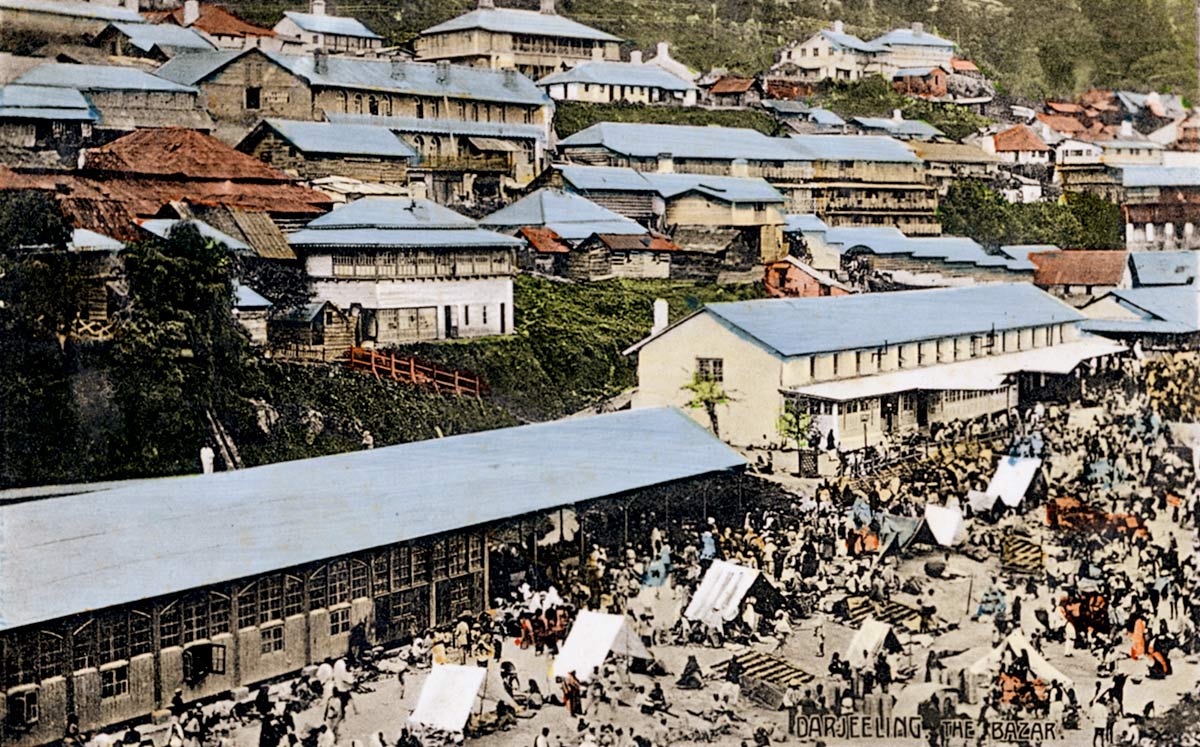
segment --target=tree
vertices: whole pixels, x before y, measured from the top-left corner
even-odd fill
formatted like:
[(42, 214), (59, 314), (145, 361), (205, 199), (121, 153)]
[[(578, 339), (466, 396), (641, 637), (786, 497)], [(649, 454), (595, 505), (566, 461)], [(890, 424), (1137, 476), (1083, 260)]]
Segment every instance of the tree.
[(815, 423), (809, 410), (789, 400), (777, 422), (777, 431), (785, 440), (795, 442), (797, 450), (797, 475), (803, 471), (802, 462), (803, 451), (812, 447), (814, 440), (819, 438)]
[(692, 409), (704, 409), (709, 419), (714, 436), (720, 438), (717, 407), (728, 403), (730, 400), (720, 383), (696, 371), (691, 382), (682, 388), (691, 392), (693, 396), (686, 406)]
[(1118, 249), (1123, 247), (1123, 236), (1124, 220), (1119, 206), (1100, 197), (1086, 193), (1066, 193), (1066, 205), (1081, 226), (1081, 230), (1078, 247), (1086, 249)]
[(1004, 244), (1010, 232), (1009, 205), (1002, 196), (986, 187), (982, 182), (975, 180), (963, 180), (953, 182), (939, 204), (938, 213), (945, 234), (970, 237), (986, 247), (996, 247)]
[(125, 459), (122, 468), (131, 474), (164, 474), (194, 471), (198, 451), (221, 421), (249, 408), (239, 395), (253, 373), (248, 338), (234, 320), (231, 262), (227, 248), (200, 235), (194, 225), (182, 224), (168, 238), (131, 245), (123, 255), (130, 288), (130, 318), (119, 330), (114, 353), (116, 396), (123, 422), (119, 439)]

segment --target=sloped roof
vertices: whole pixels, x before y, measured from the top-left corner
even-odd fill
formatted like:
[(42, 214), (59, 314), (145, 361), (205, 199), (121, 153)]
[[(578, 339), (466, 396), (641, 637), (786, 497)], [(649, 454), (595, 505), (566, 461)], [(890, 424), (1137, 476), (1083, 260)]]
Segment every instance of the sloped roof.
[(968, 264), (985, 268), (1002, 268), (1014, 272), (1030, 272), (1035, 268), (1026, 260), (987, 253), (980, 244), (969, 238), (953, 236), (923, 237), (908, 237), (896, 229), (889, 227), (838, 227), (829, 229), (824, 239), (843, 253), (853, 250), (866, 250), (877, 255), (906, 255), (915, 258), (932, 259), (951, 264)]
[(893, 79), (911, 77), (924, 77), (929, 75), (936, 70), (942, 70), (944, 73), (944, 68), (937, 66), (926, 66), (924, 67), (903, 68), (897, 70), (893, 75)]
[(156, 92), (173, 92), (196, 93), (197, 89), (135, 68), (106, 65), (81, 65), (64, 63), (48, 62), (21, 76), (14, 82), (29, 85), (74, 88), (83, 92), (110, 90)]
[(951, 67), (954, 72), (979, 72), (979, 68), (975, 62), (971, 60), (957, 57), (953, 57), (951, 60)]
[(1081, 105), (1072, 102), (1046, 101), (1046, 107), (1057, 113), (1069, 115), (1081, 114), (1085, 111)]
[(1035, 116), (1042, 122), (1054, 130), (1064, 134), (1073, 135), (1086, 131), (1086, 127), (1077, 119), (1070, 116), (1058, 114), (1049, 114), (1040, 112)]
[(293, 22), (303, 30), (311, 33), (315, 33), (371, 39), (382, 39), (379, 35), (369, 29), (356, 18), (307, 13), (292, 11), (285, 11), (284, 16)]
[(1048, 145), (1029, 128), (1024, 125), (1017, 125), (994, 135), (995, 151), (1000, 152), (1047, 152), (1051, 150)]
[(0, 0), (0, 9), (8, 9), (72, 17), (93, 18), (98, 20), (137, 23), (145, 21), (140, 14), (133, 10), (89, 2), (49, 0)]
[(572, 38), (620, 42), (620, 38), (556, 14), (545, 14), (535, 11), (506, 8), (477, 9), (426, 29), (419, 35), (424, 36), (474, 29), (481, 29), (493, 32), (540, 36)]
[(901, 141), (887, 136), (823, 134), (807, 135), (794, 134), (789, 136), (789, 141), (808, 157), (803, 160), (819, 161), (864, 161), (906, 163), (917, 163), (921, 160)]
[(1150, 286), (1178, 286), (1193, 285), (1200, 271), (1200, 251), (1190, 250), (1186, 251), (1132, 252), (1128, 256), (1135, 287)]
[(395, 197), (366, 197), (341, 206), (307, 224), (305, 228), (291, 235), (288, 242), (293, 246), (446, 247), (518, 247), (520, 242), (512, 237), (479, 228), (474, 220), (427, 200)]
[(671, 91), (682, 91), (695, 90), (696, 86), (692, 82), (680, 78), (657, 65), (646, 63), (638, 64), (623, 62), (594, 61), (582, 63), (573, 68), (553, 73), (536, 82), (539, 87), (545, 87), (550, 85), (572, 83), (631, 86), (654, 88)]
[(939, 129), (921, 120), (899, 120), (883, 117), (854, 117), (852, 121), (865, 129), (882, 129), (894, 135), (921, 138), (930, 138), (945, 135)]
[(533, 124), (456, 120), (452, 119), (385, 116), (326, 112), (326, 119), (331, 122), (345, 124), (379, 125), (400, 133), (432, 133), (505, 138), (515, 138), (545, 141), (547, 136), (545, 127)]
[(649, 231), (636, 222), (603, 207), (580, 195), (557, 189), (545, 188), (536, 191), (480, 220), (479, 225), (500, 230), (513, 229), (528, 226), (542, 226), (551, 229), (557, 236), (570, 241), (581, 240), (598, 233), (608, 234), (645, 235)]
[(869, 53), (884, 51), (884, 47), (877, 43), (865, 41), (854, 35), (842, 32), (837, 32), (829, 29), (825, 29), (817, 32), (827, 40), (831, 42), (834, 46), (860, 52)]
[(240, 152), (212, 137), (193, 130), (181, 128), (157, 128), (136, 130), (101, 147), (87, 151), (85, 157), (85, 169), (123, 172), (131, 175), (182, 176), (194, 179), (263, 180), (275, 182), (291, 182), (291, 178), (258, 160)]
[[(386, 545), (588, 502), (699, 476), (744, 468), (745, 460), (680, 411), (663, 408), (649, 408), (462, 435), (218, 473), (143, 480), (82, 494), (0, 506), (0, 524), (5, 527), (5, 542), (0, 545), (0, 595), (5, 599), (0, 629), (16, 628), (71, 615), (238, 579)], [(198, 521), (196, 516), (222, 516), (221, 521)]]
[[(264, 37), (272, 37), (277, 34), (271, 29), (257, 26), (247, 22), (219, 5), (201, 2), (199, 17), (190, 27), (215, 36), (226, 36), (242, 38), (255, 36)], [(147, 11), (145, 17), (155, 23), (171, 23), (184, 27), (185, 9), (181, 6), (174, 9), (163, 11)]]
[(11, 84), (0, 88), (0, 119), (4, 118), (88, 121), (96, 121), (100, 116), (94, 111), (85, 98), (77, 89)]
[(911, 28), (905, 27), (895, 29), (873, 40), (872, 43), (878, 45), (901, 46), (947, 47), (952, 48), (956, 46), (954, 42), (937, 36), (928, 32), (918, 32)]
[(785, 232), (804, 232), (825, 233), (831, 228), (815, 214), (789, 214), (785, 216)]
[(750, 90), (754, 85), (756, 81), (752, 78), (747, 78), (731, 76), (723, 76), (715, 81), (709, 88), (710, 93), (715, 94), (729, 94), (744, 93)]
[[(868, 348), (949, 337), (1079, 321), (1084, 318), (1079, 312), (1028, 283), (1005, 283), (942, 289), (862, 294), (832, 297), (775, 299), (709, 304), (700, 313), (707, 313), (738, 334), (783, 357)], [(633, 348), (644, 345), (650, 337)]]
[(518, 231), (518, 235), (525, 239), (534, 250), (541, 253), (560, 254), (570, 254), (571, 246), (566, 242), (551, 229), (539, 226), (523, 226)]
[(638, 235), (624, 234), (605, 234), (597, 233), (596, 238), (611, 251), (632, 251), (673, 252), (680, 251), (681, 248), (666, 236), (652, 232)]
[(953, 163), (969, 163), (980, 164), (999, 163), (1000, 159), (995, 155), (987, 152), (975, 145), (956, 143), (942, 143), (923, 141), (913, 141), (907, 144), (918, 157), (926, 161)]
[(239, 282), (235, 282), (234, 286), (235, 294), (235, 308), (269, 308), (273, 306), (272, 302), (267, 299), (251, 287)]
[(675, 173), (644, 173), (628, 167), (614, 167), (562, 165), (556, 167), (567, 184), (584, 192), (597, 191), (652, 192), (668, 200), (690, 192), (695, 192), (715, 200), (732, 203), (782, 203), (786, 200), (771, 184), (760, 178), (755, 178)]
[(1035, 266), (1034, 283), (1042, 287), (1061, 285), (1115, 286), (1120, 284), (1125, 272), (1127, 253), (1122, 251), (1082, 250), (1061, 250), (1048, 252), (1035, 252), (1028, 255)]
[(338, 155), (359, 155), (389, 158), (406, 158), (414, 161), (420, 157), (415, 150), (401, 140), (387, 127), (375, 125), (268, 119), (263, 123), (302, 152)]
[(1172, 167), (1153, 165), (1139, 165), (1121, 167), (1122, 187), (1191, 187), (1200, 186), (1200, 167)]
[(400, 197), (366, 197), (338, 207), (331, 212), (309, 223), (307, 228), (353, 228), (357, 227), (442, 229), (475, 228), (476, 222), (469, 218), (429, 200)]
[(739, 158), (756, 161), (806, 161), (786, 139), (772, 138), (756, 130), (743, 128), (714, 127), (611, 122), (601, 122), (560, 140), (559, 147), (568, 149), (575, 146), (602, 146), (618, 153), (635, 157), (648, 158), (667, 152), (679, 158), (704, 159), (730, 161)]
[(242, 254), (254, 252), (249, 246), (240, 240), (215, 228), (200, 220), (188, 220), (164, 218), (146, 219), (138, 221), (138, 225), (146, 231), (161, 238), (168, 238), (173, 230), (179, 225), (187, 223), (193, 225), (201, 236), (217, 243), (223, 244), (229, 249)]
[(1123, 304), (1143, 311), (1162, 321), (1177, 325), (1181, 329), (1192, 332), (1200, 331), (1200, 292), (1194, 287), (1155, 287), (1112, 290), (1110, 294), (1120, 300)]
[(396, 62), (389, 60), (329, 56), (324, 59), (328, 69), (322, 73), (316, 72), (316, 63), (313, 56), (292, 55), (257, 49), (179, 55), (162, 66), (156, 73), (170, 80), (193, 86), (204, 81), (234, 60), (249, 54), (260, 54), (312, 86), (386, 92), (391, 92), (529, 105), (546, 105), (551, 100), (527, 77), (513, 71), (495, 70), (458, 65), (440, 66), (436, 63)]
[(167, 49), (185, 49), (211, 51), (217, 49), (214, 45), (198, 33), (190, 28), (166, 24), (131, 23), (117, 22), (109, 25), (126, 36), (135, 47), (147, 52), (157, 47)]

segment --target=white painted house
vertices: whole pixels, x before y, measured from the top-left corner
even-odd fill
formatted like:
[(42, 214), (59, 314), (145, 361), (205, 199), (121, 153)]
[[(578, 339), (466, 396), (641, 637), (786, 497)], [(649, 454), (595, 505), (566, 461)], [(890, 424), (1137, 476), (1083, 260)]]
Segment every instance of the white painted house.
[(683, 106), (695, 106), (698, 98), (698, 87), (689, 80), (681, 78), (657, 65), (643, 62), (640, 52), (634, 51), (631, 62), (616, 62), (600, 61), (586, 62), (572, 68), (554, 73), (536, 82), (553, 100), (580, 101), (594, 103), (675, 104)]
[(289, 237), (289, 242), (303, 260), (317, 301), (329, 301), (362, 317), (360, 329), (365, 340), (380, 344), (508, 334), (513, 331), (513, 296), (512, 277), (515, 273), (515, 251), (521, 243), (514, 238), (479, 228), (475, 221), (429, 201), (396, 197), (369, 197), (338, 207)]
[(274, 27), (274, 31), (282, 36), (300, 39), (303, 52), (311, 52), (318, 49), (333, 53), (353, 53), (364, 54), (382, 47), (382, 38), (355, 18), (351, 17), (327, 15), (325, 0), (311, 0), (310, 13), (285, 11), (284, 16)]

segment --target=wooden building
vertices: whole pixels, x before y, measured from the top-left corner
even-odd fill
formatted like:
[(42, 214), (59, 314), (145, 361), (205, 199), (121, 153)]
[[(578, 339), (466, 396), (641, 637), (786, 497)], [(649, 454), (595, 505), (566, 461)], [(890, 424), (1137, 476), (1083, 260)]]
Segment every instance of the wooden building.
[(358, 320), (331, 302), (321, 301), (305, 305), (288, 313), (268, 316), (266, 328), (268, 343), (274, 357), (292, 360), (314, 361), (335, 361), (344, 357), (351, 348), (360, 344)]
[(110, 56), (142, 59), (162, 63), (181, 53), (214, 51), (216, 46), (199, 33), (191, 29), (170, 24), (125, 23), (117, 22), (109, 25), (91, 41), (91, 46), (104, 50)]
[(340, 176), (370, 182), (406, 184), (408, 180), (408, 168), (419, 160), (418, 153), (386, 127), (375, 125), (362, 125), (268, 119), (262, 122), (238, 144), (237, 149), (298, 178), (312, 180), (330, 176)]
[(574, 21), (557, 13), (554, 0), (541, 0), (539, 11), (495, 7), (495, 0), (479, 0), (478, 8), (422, 31), (413, 43), (419, 61), (444, 61), (486, 68), (518, 70), (536, 80), (587, 61), (620, 61), (620, 38)]
[(326, 0), (311, 0), (309, 12), (285, 11), (284, 16), (273, 29), (278, 36), (299, 40), (303, 53), (318, 50), (335, 53), (363, 55), (378, 50), (383, 46), (382, 37), (372, 31), (356, 18), (344, 16), (333, 16), (326, 13)]
[[(0, 627), (0, 727), (5, 747), (35, 747), (60, 741), (71, 713), (86, 733), (144, 719), (169, 705), (177, 688), (186, 704), (270, 680), (346, 655), (356, 627), (370, 643), (387, 645), (488, 609), (492, 537), (532, 549), (542, 534), (539, 521), (551, 513), (572, 510), (580, 523), (581, 543), (560, 549), (568, 555), (605, 521), (604, 511), (673, 510), (699, 512), (720, 496), (708, 490), (745, 468), (745, 461), (677, 411), (652, 409), (518, 427), (213, 474), (0, 493), (0, 521), (6, 530), (4, 574), (0, 578), (5, 607)], [(531, 459), (529, 454), (548, 449), (555, 459)]]
[(949, 73), (946, 68), (939, 66), (931, 67), (903, 68), (896, 71), (892, 76), (892, 83), (894, 90), (905, 95), (926, 98), (941, 98), (948, 95), (947, 85)]
[(853, 292), (851, 288), (793, 256), (789, 256), (766, 266), (763, 279), (765, 291), (772, 297), (795, 297), (799, 298), (848, 295)]
[(279, 51), (299, 51), (299, 40), (281, 36), (271, 29), (254, 25), (242, 19), (220, 5), (198, 0), (186, 0), (178, 7), (166, 10), (149, 10), (144, 14), (147, 19), (156, 24), (168, 24), (193, 30), (221, 49), (239, 50), (257, 48)]

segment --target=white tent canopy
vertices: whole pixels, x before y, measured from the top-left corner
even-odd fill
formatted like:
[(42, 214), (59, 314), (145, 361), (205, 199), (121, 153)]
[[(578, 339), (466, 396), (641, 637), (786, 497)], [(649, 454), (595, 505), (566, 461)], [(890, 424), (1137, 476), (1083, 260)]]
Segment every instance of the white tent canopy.
[(1027, 491), (1042, 463), (1041, 459), (1007, 456), (998, 460), (997, 467), (986, 491), (987, 494), (997, 496), (1006, 506), (1015, 507), (1021, 504)]
[(1033, 674), (1047, 684), (1056, 680), (1068, 688), (1074, 684), (1070, 678), (1052, 665), (1035, 649), (1019, 629), (1009, 635), (1002, 643), (969, 667), (969, 672), (974, 675), (984, 675), (993, 676), (1000, 671), (1000, 663), (1005, 652), (1009, 650), (1014, 658), (1023, 652), (1028, 654), (1029, 666)]
[(572, 671), (581, 682), (588, 682), (594, 670), (602, 665), (610, 653), (651, 660), (651, 655), (641, 640), (630, 627), (625, 616), (581, 610), (573, 623), (569, 634), (551, 668), (551, 678), (564, 677)]
[(737, 616), (742, 600), (753, 585), (759, 574), (758, 570), (715, 559), (710, 566), (692, 598), (684, 614), (687, 619), (703, 622), (714, 627), (721, 627), (724, 621), (732, 620)]
[(486, 675), (486, 669), (476, 666), (434, 665), (421, 690), (416, 707), (409, 718), (411, 722), (450, 732), (463, 731)]
[(898, 643), (895, 637), (890, 624), (869, 617), (864, 619), (858, 631), (856, 631), (847, 649), (845, 659), (852, 667), (859, 668), (866, 666), (872, 666), (878, 653), (884, 646), (890, 636)]
[(968, 504), (975, 513), (991, 510), (998, 499), (998, 496), (984, 492), (970, 490), (967, 496)]
[(940, 545), (949, 547), (957, 544), (966, 539), (967, 534), (962, 511), (957, 505), (951, 506), (939, 506), (928, 503), (925, 507), (925, 521), (931, 533)]

